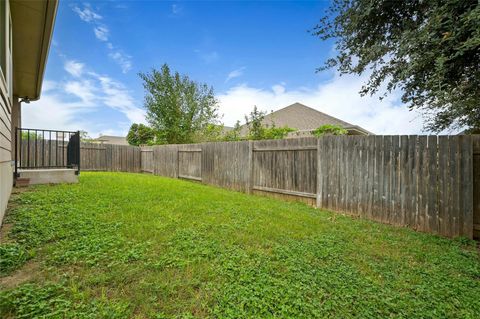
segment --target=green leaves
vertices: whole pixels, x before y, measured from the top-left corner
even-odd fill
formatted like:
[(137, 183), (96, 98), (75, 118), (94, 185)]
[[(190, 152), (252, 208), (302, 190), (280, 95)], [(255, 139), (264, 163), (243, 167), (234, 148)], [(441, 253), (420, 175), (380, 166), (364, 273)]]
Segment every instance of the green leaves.
[(74, 319), (93, 318), (107, 318), (111, 319), (124, 318), (128, 318), (131, 314), (126, 303), (118, 302), (104, 298), (89, 300), (88, 296), (75, 294), (64, 285), (50, 283), (43, 286), (32, 284), (26, 284), (18, 288), (4, 291), (0, 291), (0, 315), (4, 318), (8, 318), (15, 316), (14, 318), (70, 318)]
[(258, 110), (259, 109), (255, 106), (249, 116), (245, 116), (246, 124), (248, 130), (248, 134), (247, 138), (251, 140), (279, 139), (285, 138), (289, 133), (297, 130), (286, 126), (284, 127), (276, 127), (273, 121), (270, 126), (264, 124), (264, 120), (266, 113)]
[(140, 73), (139, 75), (142, 80), (145, 91), (145, 96), (144, 105), (147, 111), (147, 120), (154, 130), (161, 133), (161, 137), (164, 139), (165, 143), (173, 144), (190, 143), (194, 141), (195, 135), (202, 131), (210, 124), (216, 124), (218, 119), (218, 102), (214, 95), (213, 88), (206, 85), (195, 82), (185, 75), (180, 75), (178, 72), (172, 73), (167, 64), (164, 64), (160, 70), (152, 69), (150, 73)]
[(431, 0), (422, 1), (356, 0), (334, 0), (326, 14), (313, 30), (313, 34), (323, 40), (334, 39), (338, 56), (328, 60), (320, 70), (336, 67), (340, 73), (369, 74), (370, 79), (361, 90), (361, 94), (374, 94), (386, 83), (384, 95), (398, 89), (402, 90), (402, 100), (411, 109), (420, 109), (426, 115), (426, 128), (436, 132), (449, 128), (469, 127), (475, 130), (480, 128), (480, 7), (477, 0), (460, 1), (456, 0), (439, 1)]
[(9, 273), (23, 265), (32, 255), (21, 245), (17, 243), (7, 243), (0, 245), (0, 275), (5, 275)]
[(319, 127), (312, 132), (313, 136), (319, 137), (325, 135), (345, 135), (349, 132), (348, 131), (342, 127), (338, 125), (337, 125), (326, 124)]
[(155, 131), (149, 127), (143, 124), (137, 124), (132, 124), (126, 137), (129, 144), (137, 146), (144, 145), (151, 145), (155, 143)]
[[(14, 196), (15, 208), (9, 211), (8, 222), (13, 224), (8, 243), (0, 246), (0, 266), (11, 269), (9, 274), (2, 273), (0, 280), (0, 318), (219, 318), (478, 318), (480, 313), (480, 260), (475, 242), (465, 239), (453, 240), (319, 210), (303, 204), (244, 194), (206, 185), (142, 174), (83, 172), (77, 185), (36, 186), (33, 191)], [(13, 282), (19, 273), (25, 276), (15, 287), (1, 286), (5, 282)], [(27, 259), (36, 265), (13, 273)], [(29, 278), (27, 270), (33, 273)]]

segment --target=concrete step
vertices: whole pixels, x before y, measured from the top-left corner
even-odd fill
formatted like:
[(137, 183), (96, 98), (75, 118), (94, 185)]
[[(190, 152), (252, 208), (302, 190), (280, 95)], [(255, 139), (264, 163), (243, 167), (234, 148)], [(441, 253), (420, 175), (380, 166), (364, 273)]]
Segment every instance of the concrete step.
[(78, 183), (78, 175), (75, 175), (76, 169), (61, 168), (53, 169), (23, 169), (18, 171), (19, 175), (18, 179), (19, 178), (23, 179), (29, 179), (29, 185), (40, 184), (49, 184), (72, 183)]

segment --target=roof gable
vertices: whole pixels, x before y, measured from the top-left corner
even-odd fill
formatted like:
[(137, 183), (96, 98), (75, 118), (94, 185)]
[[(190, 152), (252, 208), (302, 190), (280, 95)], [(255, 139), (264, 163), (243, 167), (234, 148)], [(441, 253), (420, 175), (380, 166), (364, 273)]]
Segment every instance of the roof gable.
[(345, 128), (354, 126), (354, 125), (309, 107), (300, 103), (295, 103), (286, 107), (266, 115), (264, 119), (264, 124), (269, 125), (273, 123), (278, 127), (286, 126), (300, 130), (312, 130), (327, 124), (338, 125)]
[[(264, 117), (263, 124), (271, 126), (273, 123), (278, 127), (282, 127), (286, 126), (302, 131), (310, 131), (327, 124), (340, 126), (347, 129), (364, 134), (374, 134), (356, 125), (351, 124), (342, 120), (297, 102), (269, 114)], [(242, 125), (242, 134), (246, 134), (246, 125)]]

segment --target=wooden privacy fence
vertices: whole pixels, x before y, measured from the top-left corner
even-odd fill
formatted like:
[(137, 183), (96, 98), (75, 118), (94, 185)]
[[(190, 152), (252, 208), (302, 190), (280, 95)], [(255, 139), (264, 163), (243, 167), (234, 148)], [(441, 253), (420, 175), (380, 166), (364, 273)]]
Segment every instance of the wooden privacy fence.
[(141, 157), (141, 171), (147, 173), (154, 173), (153, 151), (153, 149), (149, 148), (142, 147), (141, 149), (140, 147)]
[(193, 180), (242, 192), (263, 194), (290, 199), (298, 199), (320, 208), (347, 213), (386, 223), (410, 227), (422, 231), (451, 237), (480, 235), (480, 136), (327, 136), (318, 139), (311, 137), (294, 139), (259, 141), (225, 142), (144, 147), (127, 146), (114, 152), (108, 151), (109, 145), (97, 145), (95, 150), (89, 153), (83, 151), (87, 144), (82, 145), (82, 168), (152, 173), (156, 175)]
[(32, 138), (27, 144), (27, 140), (23, 138), (21, 143), (19, 142), (17, 146), (17, 150), (19, 155), (17, 160), (18, 160), (19, 167), (55, 167), (60, 166), (66, 163), (67, 155), (67, 149), (68, 141), (61, 139), (50, 139)]
[(138, 173), (141, 172), (141, 151), (139, 147), (132, 146), (92, 143), (81, 143), (80, 152), (80, 161), (82, 170), (93, 171), (113, 171), (134, 172)]

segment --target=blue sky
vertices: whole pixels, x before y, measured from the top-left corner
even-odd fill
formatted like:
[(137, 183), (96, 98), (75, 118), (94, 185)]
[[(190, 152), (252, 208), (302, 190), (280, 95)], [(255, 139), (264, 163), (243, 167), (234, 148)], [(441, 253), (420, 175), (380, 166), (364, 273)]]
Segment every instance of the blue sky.
[(334, 52), (332, 42), (324, 42), (308, 33), (328, 5), (328, 1), (262, 1), (209, 1), (170, 2), (166, 1), (96, 1), (84, 2), (60, 1), (52, 44), (49, 56), (41, 100), (24, 106), (23, 125), (46, 128), (85, 130), (92, 136), (103, 134), (125, 134), (132, 122), (144, 122), (143, 91), (138, 74), (168, 63), (171, 68), (189, 76), (193, 79), (213, 86), (220, 102), (220, 109), (225, 125), (232, 125), (250, 112), (254, 105), (265, 111), (275, 110), (297, 101), (377, 133), (418, 133), (422, 129), (421, 117), (407, 110), (399, 101), (399, 92), (380, 102), (377, 97), (362, 98), (357, 94), (365, 77), (339, 76), (334, 70), (316, 74), (315, 69)]

